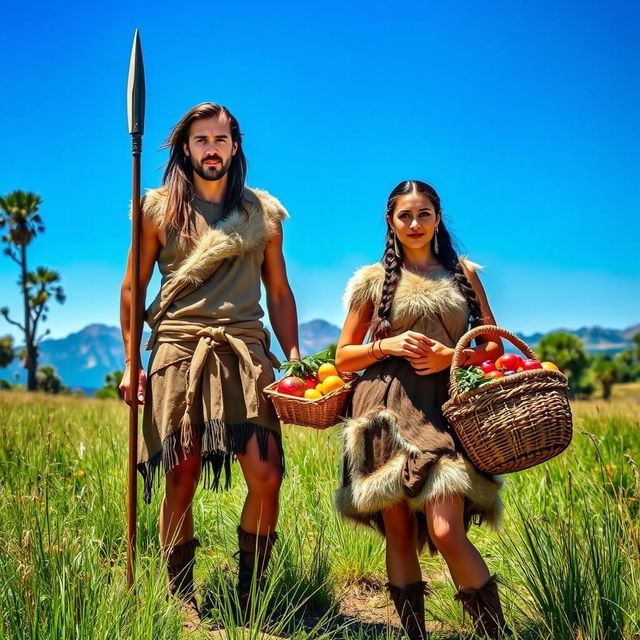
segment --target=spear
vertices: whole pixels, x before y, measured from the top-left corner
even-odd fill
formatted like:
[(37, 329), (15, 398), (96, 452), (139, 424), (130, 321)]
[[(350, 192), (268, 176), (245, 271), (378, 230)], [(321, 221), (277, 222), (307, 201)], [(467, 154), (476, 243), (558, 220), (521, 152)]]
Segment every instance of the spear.
[(142, 137), (144, 132), (145, 88), (144, 70), (139, 32), (135, 30), (130, 60), (127, 93), (128, 126), (132, 139), (132, 233), (131, 250), (132, 270), (130, 330), (129, 340), (131, 359), (130, 376), (131, 393), (129, 431), (128, 494), (127, 561), (127, 586), (131, 588), (133, 584), (136, 550), (137, 468), (138, 402), (138, 385), (140, 366), (139, 360), (140, 340), (139, 320), (140, 314), (140, 285), (139, 278), (141, 218), (140, 207), (140, 164), (142, 148)]

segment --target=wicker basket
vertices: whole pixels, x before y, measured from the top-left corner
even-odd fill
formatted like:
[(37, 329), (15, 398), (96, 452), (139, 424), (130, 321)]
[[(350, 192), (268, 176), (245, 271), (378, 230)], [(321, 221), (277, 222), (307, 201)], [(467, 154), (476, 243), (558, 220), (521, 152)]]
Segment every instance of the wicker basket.
[(306, 399), (277, 392), (278, 380), (264, 388), (264, 391), (272, 400), (278, 417), (283, 424), (290, 424), (319, 429), (325, 429), (333, 426), (340, 422), (343, 411), (353, 387), (359, 376), (355, 374), (345, 373), (340, 375), (347, 383), (341, 388), (317, 399)]
[(478, 335), (503, 337), (509, 340), (529, 358), (537, 359), (532, 349), (511, 332), (495, 326), (485, 325), (472, 329), (459, 340), (454, 352), (450, 375), (450, 398), (443, 406), (443, 412), (455, 431), (470, 460), (481, 470), (490, 474), (510, 473), (537, 465), (561, 453), (570, 443), (572, 436), (572, 418), (568, 395), (567, 379), (562, 373), (543, 369), (524, 371), (510, 376), (495, 379), (474, 390), (459, 393), (456, 378), (463, 350)]

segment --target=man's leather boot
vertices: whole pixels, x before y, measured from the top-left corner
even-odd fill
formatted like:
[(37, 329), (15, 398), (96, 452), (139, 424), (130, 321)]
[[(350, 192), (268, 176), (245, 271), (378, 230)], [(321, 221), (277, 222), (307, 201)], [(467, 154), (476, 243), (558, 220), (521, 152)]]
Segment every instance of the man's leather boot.
[(256, 580), (254, 594), (264, 589), (266, 571), (270, 560), (273, 547), (277, 539), (277, 535), (275, 531), (265, 535), (247, 533), (239, 525), (237, 529), (239, 566), (237, 592), (243, 618), (248, 618), (251, 606), (252, 586), (252, 579), (255, 571)]
[(169, 580), (169, 593), (181, 601), (181, 611), (187, 616), (183, 628), (191, 630), (200, 628), (200, 614), (195, 595), (193, 572), (195, 561), (195, 549), (201, 545), (197, 537), (185, 543), (163, 549), (163, 555), (166, 560)]

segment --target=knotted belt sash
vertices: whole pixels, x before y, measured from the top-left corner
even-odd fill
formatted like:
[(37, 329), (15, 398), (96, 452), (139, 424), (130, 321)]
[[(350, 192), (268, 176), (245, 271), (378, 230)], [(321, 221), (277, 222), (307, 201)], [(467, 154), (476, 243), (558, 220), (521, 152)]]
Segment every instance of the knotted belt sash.
[[(161, 328), (153, 338), (160, 343), (170, 342), (183, 344), (196, 342), (187, 373), (186, 407), (180, 423), (182, 449), (185, 454), (193, 448), (193, 434), (191, 413), (198, 384), (202, 382), (204, 387), (206, 372), (209, 383), (209, 387), (204, 405), (205, 413), (205, 420), (224, 420), (223, 386), (221, 372), (221, 361), (215, 348), (227, 344), (237, 357), (240, 377), (244, 395), (248, 421), (259, 416), (259, 394), (258, 381), (248, 344), (262, 344), (273, 366), (279, 367), (279, 362), (269, 349), (269, 337), (265, 329), (256, 327), (248, 328), (243, 327), (207, 326), (185, 323), (178, 327), (165, 330)], [(188, 355), (180, 360), (188, 359)]]

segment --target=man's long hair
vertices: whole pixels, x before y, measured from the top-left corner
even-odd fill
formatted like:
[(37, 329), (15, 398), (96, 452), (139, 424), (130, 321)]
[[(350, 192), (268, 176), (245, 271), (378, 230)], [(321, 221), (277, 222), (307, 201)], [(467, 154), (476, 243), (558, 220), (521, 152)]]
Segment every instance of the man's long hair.
[(193, 169), (190, 158), (184, 153), (183, 145), (188, 144), (188, 138), (191, 125), (195, 120), (225, 117), (229, 122), (232, 141), (237, 143), (237, 150), (231, 161), (228, 173), (228, 180), (224, 203), (224, 216), (233, 210), (242, 206), (242, 198), (247, 168), (246, 160), (243, 150), (239, 123), (226, 107), (210, 102), (198, 104), (187, 112), (173, 128), (162, 148), (170, 149), (170, 156), (161, 182), (168, 188), (167, 205), (167, 225), (178, 233), (181, 238), (190, 239), (192, 230), (189, 213), (190, 204), (194, 196), (193, 177)]

